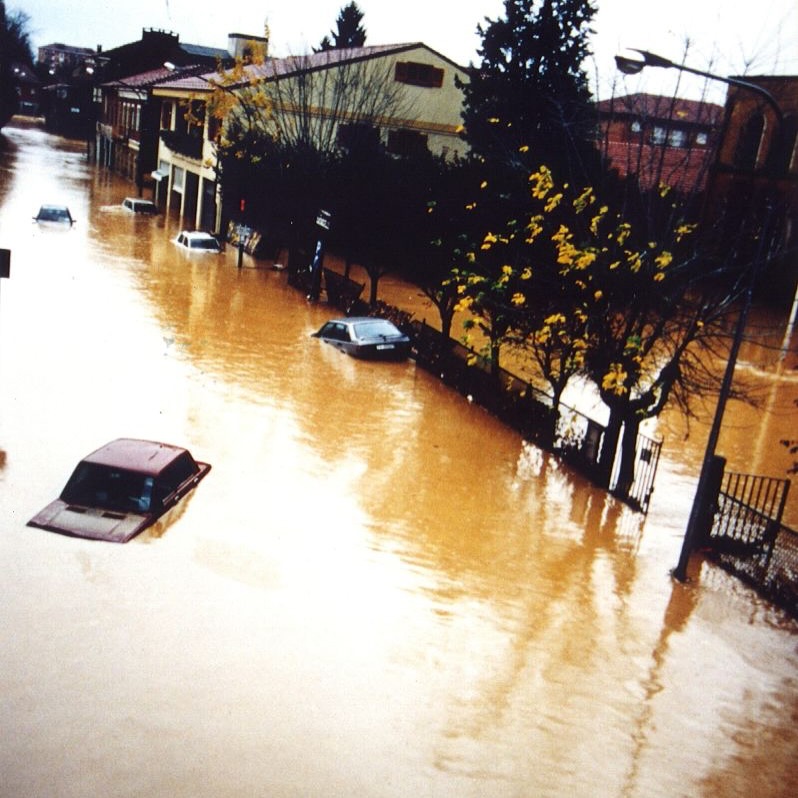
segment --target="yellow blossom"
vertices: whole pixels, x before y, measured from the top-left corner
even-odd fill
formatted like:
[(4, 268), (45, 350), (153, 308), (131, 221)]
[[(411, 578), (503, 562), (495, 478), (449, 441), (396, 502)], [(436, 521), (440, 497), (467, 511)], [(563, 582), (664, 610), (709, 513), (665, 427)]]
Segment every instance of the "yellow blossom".
[(578, 197), (573, 202), (573, 206), (577, 213), (581, 213), (588, 206), (595, 202), (595, 196), (591, 187), (586, 187)]
[(513, 294), (511, 301), (513, 305), (518, 306), (524, 305), (526, 300), (524, 294), (517, 292)]
[(554, 182), (552, 178), (550, 170), (546, 166), (541, 166), (537, 172), (533, 173), (529, 176), (529, 181), (532, 185), (532, 196), (536, 199), (544, 199), (549, 191), (554, 187)]
[(529, 148), (529, 146), (527, 145), (523, 145), (518, 148), (518, 152), (524, 153), (528, 152)]
[(494, 234), (489, 232), (485, 236), (481, 248), (483, 250), (489, 250), (493, 244), (498, 241), (498, 237)]
[(549, 198), (544, 208), (545, 212), (549, 213), (557, 207), (561, 201), (563, 197), (563, 193), (557, 193)]
[(627, 262), (631, 271), (634, 273), (638, 273), (642, 265), (642, 257), (640, 253), (627, 251), (626, 254), (627, 258)]
[(608, 206), (604, 205), (599, 209), (599, 213), (591, 219), (590, 225), (590, 229), (594, 236), (598, 234), (598, 226), (601, 220), (608, 210)]
[(622, 364), (616, 363), (611, 363), (608, 371), (604, 376), (602, 380), (602, 389), (618, 396), (628, 393), (628, 389), (624, 383), (628, 376), (627, 372), (623, 368)]
[(673, 259), (673, 255), (667, 251), (662, 251), (655, 259), (655, 263), (659, 269), (664, 269), (671, 263)]
[(454, 310), (456, 312), (464, 312), (468, 311), (473, 303), (473, 297), (464, 297), (455, 305)]

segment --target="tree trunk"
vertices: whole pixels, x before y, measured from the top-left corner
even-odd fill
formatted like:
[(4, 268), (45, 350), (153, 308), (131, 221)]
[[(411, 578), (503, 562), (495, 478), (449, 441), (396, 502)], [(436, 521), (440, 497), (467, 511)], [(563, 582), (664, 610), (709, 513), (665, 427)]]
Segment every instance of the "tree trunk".
[(369, 303), (370, 306), (374, 306), (377, 301), (379, 274), (379, 270), (371, 270), (367, 269), (370, 284)]
[(621, 498), (627, 498), (634, 482), (634, 474), (637, 446), (637, 439), (640, 422), (636, 416), (624, 419), (620, 453), (621, 458), (617, 483), (613, 492)]
[(451, 328), (454, 314), (453, 307), (447, 304), (446, 306), (440, 305), (438, 307), (441, 324), (441, 333), (445, 340), (448, 340), (451, 336)]
[(616, 408), (610, 407), (610, 417), (603, 438), (598, 464), (597, 478), (601, 486), (608, 488), (610, 483), (615, 456), (623, 422), (623, 416)]

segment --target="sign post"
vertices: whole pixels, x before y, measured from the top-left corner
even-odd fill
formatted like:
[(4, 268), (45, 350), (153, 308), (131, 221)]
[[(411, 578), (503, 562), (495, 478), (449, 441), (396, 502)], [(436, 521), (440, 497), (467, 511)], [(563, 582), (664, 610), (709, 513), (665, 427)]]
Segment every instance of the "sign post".
[(325, 210), (320, 210), (316, 219), (316, 225), (320, 230), (313, 261), (311, 267), (311, 284), (308, 299), (312, 301), (318, 300), (320, 294), (321, 288), (322, 265), (324, 253), (324, 241), (325, 233), (329, 231), (331, 224), (331, 213)]

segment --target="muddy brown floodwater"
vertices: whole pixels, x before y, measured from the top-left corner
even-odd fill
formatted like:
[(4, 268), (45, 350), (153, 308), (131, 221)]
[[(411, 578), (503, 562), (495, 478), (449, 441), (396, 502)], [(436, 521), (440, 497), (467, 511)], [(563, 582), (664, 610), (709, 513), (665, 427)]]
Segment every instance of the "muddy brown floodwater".
[[(651, 513), (646, 519), (608, 497), (413, 365), (357, 362), (310, 337), (332, 310), (305, 302), (277, 270), (235, 266), (235, 253), (189, 258), (171, 244), (180, 220), (128, 216), (118, 205), (132, 187), (87, 163), (82, 145), (52, 137), (30, 126), (5, 129), (0, 166), (0, 246), (12, 249), (12, 274), (0, 286), (0, 545), (4, 589), (0, 612), (0, 795), (18, 796), (377, 796), (661, 798), (798, 795), (798, 660), (796, 624), (721, 571), (697, 559), (687, 585), (671, 581), (701, 456), (699, 443), (666, 445)], [(154, 528), (125, 546), (62, 537), (25, 526), (27, 519), (58, 494), (78, 458), (118, 435), (184, 444), (214, 468), (194, 493)], [(42, 202), (64, 202), (79, 220), (71, 230), (43, 230), (30, 220)]]

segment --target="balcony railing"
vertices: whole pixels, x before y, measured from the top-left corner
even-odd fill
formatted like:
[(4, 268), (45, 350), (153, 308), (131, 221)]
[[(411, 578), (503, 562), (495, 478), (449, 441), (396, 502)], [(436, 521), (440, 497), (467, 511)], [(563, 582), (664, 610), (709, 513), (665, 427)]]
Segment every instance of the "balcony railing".
[(168, 148), (174, 152), (187, 157), (198, 160), (202, 159), (203, 143), (202, 138), (193, 134), (167, 130), (161, 130), (160, 137), (163, 142)]

